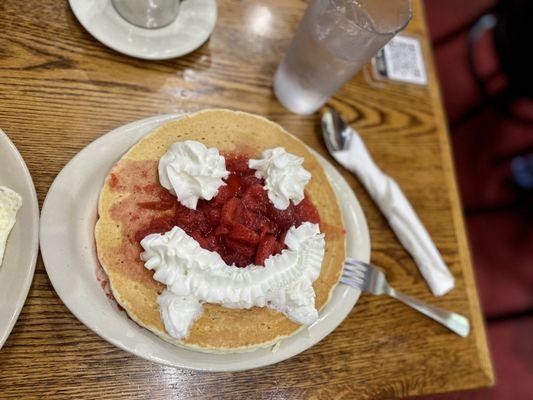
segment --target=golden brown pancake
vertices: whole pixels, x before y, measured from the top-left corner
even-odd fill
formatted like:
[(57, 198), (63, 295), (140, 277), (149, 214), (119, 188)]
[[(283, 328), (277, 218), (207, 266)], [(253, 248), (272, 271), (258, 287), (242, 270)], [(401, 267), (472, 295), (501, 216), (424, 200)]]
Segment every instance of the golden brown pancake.
[(173, 339), (165, 332), (156, 299), (165, 287), (152, 278), (153, 272), (145, 269), (140, 257), (142, 249), (134, 234), (150, 221), (169, 214), (168, 210), (156, 210), (139, 207), (142, 203), (158, 201), (168, 193), (158, 184), (158, 161), (172, 143), (185, 140), (196, 140), (209, 147), (215, 147), (222, 151), (242, 151), (258, 159), (263, 150), (279, 146), (305, 159), (303, 166), (313, 175), (306, 189), (321, 217), (320, 229), (325, 234), (326, 246), (320, 275), (313, 285), (316, 295), (316, 306), (319, 310), (328, 302), (332, 291), (339, 279), (345, 254), (345, 236), (341, 218), (341, 212), (334, 192), (319, 163), (302, 142), (288, 133), (280, 126), (264, 118), (245, 113), (226, 110), (205, 110), (167, 123), (142, 139), (125, 154), (114, 166), (106, 179), (100, 196), (98, 208), (99, 218), (95, 230), (96, 243), (99, 260), (108, 276), (114, 297), (134, 321), (173, 344), (204, 351), (219, 352), (248, 350), (269, 345), (298, 331), (302, 327), (291, 321), (283, 314), (271, 308), (231, 309), (215, 304), (203, 304), (204, 313), (193, 325), (187, 338), (180, 340)]

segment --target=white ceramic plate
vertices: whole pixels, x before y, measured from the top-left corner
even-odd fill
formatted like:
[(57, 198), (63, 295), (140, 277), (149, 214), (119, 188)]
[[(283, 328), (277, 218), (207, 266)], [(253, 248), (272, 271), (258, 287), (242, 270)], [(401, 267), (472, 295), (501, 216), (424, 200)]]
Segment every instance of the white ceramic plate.
[(7, 243), (6, 252), (0, 270), (0, 349), (11, 332), (25, 301), (33, 278), (38, 251), (39, 210), (36, 192), (31, 176), (24, 161), (14, 145), (0, 128), (0, 185), (9, 187), (19, 193), (24, 201), (17, 215), (17, 219)]
[(171, 59), (190, 53), (199, 47), (207, 40), (214, 29), (217, 16), (217, 8), (215, 0), (186, 0), (181, 3), (178, 16), (174, 22), (165, 27), (157, 29), (145, 29), (132, 25), (119, 15), (109, 0), (69, 0), (70, 6), (77, 19), (88, 32), (103, 44), (117, 51), (130, 56), (143, 59), (156, 60)]
[[(48, 275), (58, 295), (77, 318), (103, 338), (115, 345), (129, 352), (152, 361), (172, 366), (211, 371), (228, 371), (255, 368), (279, 362), (300, 353), (318, 342), (336, 328), (350, 312), (358, 299), (360, 292), (341, 284), (334, 291), (331, 302), (320, 312), (318, 323), (282, 341), (278, 350), (262, 349), (251, 352), (231, 354), (213, 354), (197, 352), (173, 346), (132, 321), (107, 298), (96, 278), (98, 264), (94, 240), (94, 227), (97, 217), (97, 199), (105, 178), (113, 164), (142, 137), (170, 119), (179, 118), (179, 115), (164, 115), (141, 120), (121, 127), (101, 137), (86, 147), (68, 163), (56, 178), (49, 191), (42, 209), (41, 226), (41, 251)], [(340, 200), (347, 236), (347, 252), (349, 256), (368, 261), (370, 254), (369, 234), (364, 215), (350, 187), (332, 165), (316, 154), (323, 165)]]

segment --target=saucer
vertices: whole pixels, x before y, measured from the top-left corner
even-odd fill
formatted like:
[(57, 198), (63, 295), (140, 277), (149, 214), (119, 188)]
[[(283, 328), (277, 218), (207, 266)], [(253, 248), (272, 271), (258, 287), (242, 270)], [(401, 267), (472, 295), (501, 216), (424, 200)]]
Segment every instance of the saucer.
[(122, 18), (117, 12), (109, 0), (69, 0), (70, 6), (77, 19), (88, 32), (103, 44), (121, 53), (138, 58), (152, 60), (161, 60), (175, 58), (190, 53), (202, 45), (209, 37), (214, 29), (217, 16), (217, 8), (215, 0), (186, 0), (181, 3), (178, 16), (174, 22), (162, 28), (156, 29), (146, 29), (134, 26)]

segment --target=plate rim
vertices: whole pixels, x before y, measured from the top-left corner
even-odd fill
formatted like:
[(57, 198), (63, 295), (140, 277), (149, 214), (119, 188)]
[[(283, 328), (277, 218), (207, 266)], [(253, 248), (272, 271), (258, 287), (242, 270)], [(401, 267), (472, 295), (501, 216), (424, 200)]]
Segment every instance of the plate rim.
[[(254, 366), (222, 368), (216, 366), (202, 367), (186, 365), (187, 360), (179, 364), (171, 360), (163, 359), (126, 345), (116, 338), (106, 337), (100, 329), (93, 329), (91, 321), (87, 322), (81, 312), (63, 300), (63, 295), (55, 287), (53, 273), (51, 275), (46, 260), (48, 251), (43, 240), (41, 242), (41, 253), (48, 276), (58, 296), (73, 315), (84, 325), (103, 339), (117, 347), (131, 354), (149, 361), (172, 367), (194, 370), (215, 372), (228, 371), (237, 371), (255, 369), (278, 363), (293, 357), (311, 348), (335, 330), (347, 318), (348, 312), (328, 333), (312, 344), (298, 351), (294, 352), (283, 358)], [(43, 203), (40, 232), (43, 239), (47, 236), (44, 224), (48, 210), (50, 199), (49, 195), (60, 182), (58, 178), (68, 169), (78, 156), (88, 148), (93, 146), (98, 147), (99, 143), (109, 139), (109, 135), (125, 135), (132, 130), (136, 130), (157, 123), (153, 129), (167, 121), (178, 118), (186, 113), (175, 113), (158, 115), (137, 120), (120, 126), (98, 137), (82, 149), (64, 166), (51, 185)], [(354, 192), (353, 191), (347, 196), (353, 196), (357, 223), (361, 225), (364, 235), (363, 242), (366, 258), (370, 258), (371, 246), (370, 233), (364, 212)], [(324, 160), (337, 173), (339, 177), (348, 188), (349, 185), (336, 168), (315, 150), (306, 145), (311, 151), (314, 156), (318, 158), (322, 165)], [(136, 324), (138, 328), (144, 330), (159, 339), (163, 340), (148, 330)], [(356, 304), (361, 292), (356, 290), (354, 304)], [(240, 352), (222, 354), (229, 356), (238, 356)], [(117, 152), (117, 161), (124, 153)], [(195, 352), (195, 350), (183, 348), (188, 351)], [(141, 139), (138, 138), (132, 145)]]
[[(207, 0), (211, 1), (214, 12), (213, 23), (209, 30), (209, 34), (200, 42), (196, 45), (185, 51), (179, 51), (171, 52), (167, 54), (158, 56), (153, 56), (121, 48), (114, 42), (96, 32), (94, 29), (80, 13), (77, 3), (80, 0), (69, 0), (69, 6), (77, 20), (88, 33), (99, 42), (105, 46), (119, 53), (135, 58), (145, 60), (160, 61), (178, 58), (191, 53), (200, 48), (203, 44), (209, 40), (216, 26), (216, 22), (218, 18), (218, 7), (215, 0)], [(131, 25), (133, 28), (142, 30), (142, 28)], [(163, 27), (159, 29), (164, 29), (167, 27)]]
[(30, 194), (30, 203), (32, 223), (34, 227), (31, 234), (30, 246), (31, 250), (31, 256), (28, 264), (27, 273), (23, 281), (21, 290), (17, 299), (14, 311), (9, 320), (5, 330), (0, 330), (0, 350), (1, 350), (12, 331), (25, 304), (34, 277), (39, 250), (40, 223), (39, 206), (36, 189), (30, 172), (22, 156), (15, 145), (6, 133), (0, 128), (0, 140), (4, 140), (10, 150), (18, 161), (18, 165), (25, 179), (25, 184), (28, 186)]

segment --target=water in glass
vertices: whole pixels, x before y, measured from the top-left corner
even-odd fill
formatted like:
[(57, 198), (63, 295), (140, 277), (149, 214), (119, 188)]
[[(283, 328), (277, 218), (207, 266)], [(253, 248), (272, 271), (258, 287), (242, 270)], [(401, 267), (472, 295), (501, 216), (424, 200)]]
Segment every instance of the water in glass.
[[(326, 100), (360, 69), (382, 47), (392, 38), (397, 31), (399, 23), (403, 27), (410, 17), (410, 9), (406, 20), (398, 14), (402, 9), (390, 10), (386, 12), (397, 14), (390, 17), (381, 15), (384, 11), (363, 3), (371, 3), (371, 1), (337, 0), (313, 0), (305, 13), (289, 48), (274, 77), (274, 90), (277, 97), (286, 108), (298, 114), (310, 114), (322, 106)], [(409, 0), (402, 1), (410, 7)]]

